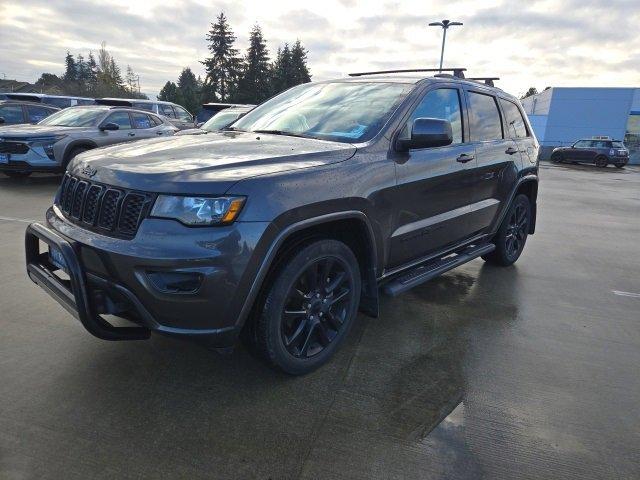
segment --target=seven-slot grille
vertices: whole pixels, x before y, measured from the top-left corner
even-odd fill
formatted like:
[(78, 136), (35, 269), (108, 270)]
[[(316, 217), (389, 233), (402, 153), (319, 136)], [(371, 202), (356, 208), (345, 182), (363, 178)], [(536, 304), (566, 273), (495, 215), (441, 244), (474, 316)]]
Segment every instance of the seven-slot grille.
[(62, 182), (58, 199), (58, 205), (66, 218), (88, 229), (108, 235), (128, 238), (132, 238), (136, 233), (141, 220), (147, 212), (152, 200), (152, 195), (146, 193), (119, 189), (89, 181), (65, 174)]

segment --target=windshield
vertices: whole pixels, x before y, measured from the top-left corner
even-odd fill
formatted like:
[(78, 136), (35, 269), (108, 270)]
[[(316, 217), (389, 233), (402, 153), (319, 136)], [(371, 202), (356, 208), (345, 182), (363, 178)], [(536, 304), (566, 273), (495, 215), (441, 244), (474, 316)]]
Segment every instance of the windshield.
[(55, 113), (39, 122), (39, 125), (59, 126), (68, 127), (86, 127), (95, 126), (105, 113), (105, 109), (85, 108), (69, 108)]
[(304, 84), (288, 90), (259, 106), (234, 123), (232, 129), (259, 132), (286, 134), (343, 142), (362, 142), (373, 138), (380, 130), (404, 97), (411, 89), (413, 85), (394, 83), (366, 82), (334, 82), (330, 83)]
[(623, 142), (619, 141), (613, 141), (612, 144), (613, 148), (618, 148), (622, 149), (625, 148)]
[(240, 116), (240, 112), (229, 112), (221, 111), (209, 119), (206, 123), (202, 125), (202, 129), (210, 131), (216, 131), (221, 129), (231, 124)]

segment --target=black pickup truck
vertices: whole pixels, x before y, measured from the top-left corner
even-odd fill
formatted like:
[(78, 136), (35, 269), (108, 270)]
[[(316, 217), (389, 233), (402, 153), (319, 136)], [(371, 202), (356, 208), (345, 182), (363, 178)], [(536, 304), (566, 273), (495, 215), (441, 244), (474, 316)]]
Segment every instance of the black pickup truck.
[[(240, 336), (252, 344), (269, 363), (290, 374), (304, 374), (325, 363), (343, 342), (359, 311), (376, 317), (380, 291), (394, 296), (477, 257), (500, 266), (512, 265), (522, 253), (528, 235), (534, 234), (538, 185), (538, 144), (517, 98), (478, 80), (465, 79), (462, 70), (435, 74), (421, 70), (355, 74), (343, 79), (304, 84), (290, 89), (259, 106), (224, 130), (203, 135), (147, 140), (82, 153), (70, 164), (53, 204), (46, 214), (46, 224), (31, 224), (26, 231), (27, 274), (77, 318), (91, 334), (106, 340), (144, 340), (153, 332), (193, 339), (213, 348), (229, 349)], [(132, 321), (133, 326), (115, 326), (104, 319), (106, 313)]]

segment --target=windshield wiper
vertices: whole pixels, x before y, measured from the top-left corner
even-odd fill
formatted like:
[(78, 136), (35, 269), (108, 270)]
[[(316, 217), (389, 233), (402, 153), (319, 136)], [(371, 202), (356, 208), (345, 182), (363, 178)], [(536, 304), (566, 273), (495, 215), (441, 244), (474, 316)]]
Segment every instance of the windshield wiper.
[(247, 130), (240, 129), (236, 127), (229, 126), (219, 129), (222, 131), (234, 131), (243, 132), (247, 132)]
[(256, 130), (252, 130), (253, 133), (259, 133), (279, 135), (285, 136), (289, 136), (303, 138), (315, 138), (308, 135), (300, 134), (292, 132), (280, 130), (260, 129)]

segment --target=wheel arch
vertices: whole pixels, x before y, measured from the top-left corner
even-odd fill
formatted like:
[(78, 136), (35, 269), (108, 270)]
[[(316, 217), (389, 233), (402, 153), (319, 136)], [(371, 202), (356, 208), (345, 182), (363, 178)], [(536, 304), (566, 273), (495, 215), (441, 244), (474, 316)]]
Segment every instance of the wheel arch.
[(287, 257), (300, 246), (315, 239), (330, 238), (342, 241), (354, 252), (360, 266), (362, 281), (362, 290), (359, 309), (370, 316), (378, 317), (378, 302), (377, 273), (378, 257), (374, 232), (367, 216), (362, 211), (344, 211), (319, 216), (299, 221), (281, 230), (272, 243), (259, 268), (245, 301), (239, 316), (238, 323), (243, 325), (249, 317), (257, 302), (264, 294), (264, 286), (270, 284), (270, 277), (277, 272), (278, 268)]
[(518, 184), (512, 197), (510, 203), (517, 195), (522, 194), (526, 195), (529, 200), (531, 209), (531, 219), (529, 227), (529, 234), (534, 234), (536, 225), (537, 212), (538, 176), (526, 176)]
[(62, 165), (66, 165), (71, 160), (70, 156), (74, 149), (79, 147), (83, 147), (89, 149), (97, 148), (99, 146), (94, 141), (86, 139), (79, 139), (71, 142), (66, 146), (63, 157)]

